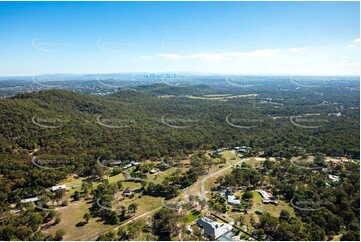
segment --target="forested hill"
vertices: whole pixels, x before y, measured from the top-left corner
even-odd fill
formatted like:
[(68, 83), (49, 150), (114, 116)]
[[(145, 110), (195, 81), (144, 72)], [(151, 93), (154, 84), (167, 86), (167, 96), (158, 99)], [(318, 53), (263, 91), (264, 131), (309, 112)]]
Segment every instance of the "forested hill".
[[(327, 117), (328, 121), (316, 129), (306, 129), (292, 125), (288, 117), (274, 119), (260, 113), (258, 107), (235, 102), (180, 98), (160, 98), (152, 94), (136, 91), (128, 90), (105, 96), (86, 95), (62, 90), (51, 90), (17, 95), (0, 101), (0, 149), (1, 197), (6, 200), (11, 191), (19, 187), (38, 186), (49, 186), (67, 174), (76, 172), (80, 175), (97, 174), (96, 158), (101, 156), (113, 159), (130, 160), (158, 159), (164, 156), (176, 158), (185, 157), (193, 151), (241, 145), (249, 146), (253, 155), (291, 157), (292, 155), (321, 153), (334, 156), (342, 155), (359, 156), (359, 120), (341, 117)], [(70, 165), (61, 171), (50, 171), (45, 178), (32, 164), (29, 152), (39, 148), (35, 155), (52, 158), (56, 157), (70, 161)], [(232, 126), (238, 119), (242, 123)]]
[[(161, 155), (174, 155), (187, 153), (195, 149), (204, 149), (229, 146), (241, 144), (265, 151), (269, 155), (282, 156), (295, 146), (300, 147), (310, 153), (320, 152), (330, 155), (351, 155), (355, 156), (359, 155), (358, 141), (359, 119), (344, 117), (339, 118), (328, 116), (326, 122), (316, 129), (305, 129), (292, 125), (289, 116), (293, 115), (290, 108), (289, 115), (275, 119), (261, 113), (260, 107), (248, 104), (237, 99), (225, 102), (203, 99), (171, 98), (159, 98), (153, 94), (141, 91), (125, 90), (106, 96), (86, 95), (63, 90), (51, 90), (16, 95), (12, 98), (0, 100), (0, 111), (2, 140), (0, 150), (24, 149), (31, 150), (39, 146), (59, 146), (59, 142), (67, 143), (70, 138), (72, 143), (79, 138), (87, 148), (93, 148), (91, 142), (107, 143), (107, 148), (115, 155), (119, 155), (123, 158), (149, 158)], [(31, 119), (35, 116), (47, 124), (46, 119), (56, 119), (51, 121), (59, 121), (52, 126), (61, 126), (57, 128), (49, 129), (35, 125)], [(242, 126), (255, 126), (252, 128), (238, 128), (226, 122), (227, 115), (235, 120), (243, 120)], [(111, 126), (128, 126), (125, 128), (107, 128), (99, 124), (97, 120), (99, 115)], [(187, 128), (172, 128), (172, 126), (187, 126)], [(161, 120), (164, 115), (163, 121), (171, 121), (168, 126)], [(56, 140), (54, 134), (63, 134), (58, 136)], [(297, 109), (294, 115), (301, 112)], [(288, 106), (282, 109), (287, 110)]]
[[(207, 95), (217, 93), (219, 93), (220, 89), (219, 87), (216, 88), (214, 87), (202, 84), (196, 85), (192, 85), (182, 84), (178, 85), (176, 84), (172, 85), (163, 83), (158, 84), (146, 85), (138, 86), (136, 89), (140, 91), (152, 93), (156, 95), (176, 95), (180, 96), (185, 95)], [(226, 90), (221, 90), (225, 92), (226, 94)]]

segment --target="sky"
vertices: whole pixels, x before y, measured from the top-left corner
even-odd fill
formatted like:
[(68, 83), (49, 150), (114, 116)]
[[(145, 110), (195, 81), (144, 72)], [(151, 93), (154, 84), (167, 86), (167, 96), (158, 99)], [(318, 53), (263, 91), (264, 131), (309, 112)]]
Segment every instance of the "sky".
[(0, 2), (0, 76), (13, 76), (68, 73), (66, 74), (140, 72), (184, 72), (257, 75), (360, 75), (360, 2)]

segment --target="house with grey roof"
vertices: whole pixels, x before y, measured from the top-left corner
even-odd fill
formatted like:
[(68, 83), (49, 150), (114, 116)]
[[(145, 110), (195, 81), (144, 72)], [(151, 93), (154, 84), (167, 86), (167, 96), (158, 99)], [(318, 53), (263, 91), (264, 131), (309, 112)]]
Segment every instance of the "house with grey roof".
[(224, 223), (220, 223), (213, 220), (207, 217), (202, 217), (197, 220), (198, 227), (199, 226), (200, 226), (205, 234), (210, 237), (214, 237), (216, 239), (220, 238), (223, 235), (232, 230), (232, 226), (228, 224)]
[(237, 200), (235, 196), (231, 195), (230, 194), (227, 198), (227, 200), (228, 204), (235, 205), (240, 205), (240, 200)]

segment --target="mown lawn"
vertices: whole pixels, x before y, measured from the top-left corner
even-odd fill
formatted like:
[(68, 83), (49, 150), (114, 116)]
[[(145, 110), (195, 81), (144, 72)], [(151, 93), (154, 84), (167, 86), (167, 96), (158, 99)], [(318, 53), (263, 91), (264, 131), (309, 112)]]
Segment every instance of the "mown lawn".
[(233, 164), (240, 160), (240, 158), (235, 151), (226, 150), (221, 153), (222, 157), (224, 157), (227, 161), (228, 164)]
[(186, 224), (187, 223), (190, 223), (194, 221), (202, 216), (202, 213), (200, 211), (194, 210), (190, 213), (189, 213), (185, 219)]

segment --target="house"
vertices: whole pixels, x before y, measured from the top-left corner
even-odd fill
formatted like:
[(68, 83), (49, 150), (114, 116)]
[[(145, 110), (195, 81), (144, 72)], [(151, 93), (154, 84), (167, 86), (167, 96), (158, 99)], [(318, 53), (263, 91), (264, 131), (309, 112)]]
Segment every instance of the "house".
[(141, 164), (138, 162), (132, 161), (130, 162), (131, 166), (137, 166)]
[(51, 191), (53, 192), (58, 190), (65, 189), (66, 191), (66, 185), (60, 185), (56, 186), (52, 186)]
[(213, 238), (217, 239), (228, 232), (232, 230), (232, 226), (228, 224), (222, 223), (217, 222), (207, 217), (202, 217), (197, 220), (198, 227), (199, 225), (203, 230), (206, 235), (210, 237), (215, 237)]
[(217, 241), (234, 241), (233, 237), (235, 236), (233, 232), (231, 231), (229, 231), (225, 233), (218, 238)]
[(263, 215), (263, 211), (261, 210), (256, 209), (255, 212), (255, 213), (259, 215)]
[(221, 149), (217, 149), (216, 152), (218, 153), (220, 153), (224, 150)]
[(133, 164), (128, 164), (124, 166), (123, 169), (127, 169), (133, 166), (131, 165)]
[(246, 153), (247, 152), (246, 149), (244, 149), (242, 148), (237, 151), (239, 152)]
[(151, 174), (156, 174), (157, 172), (157, 170), (153, 169), (148, 172)]
[(232, 195), (231, 195), (227, 197), (227, 200), (228, 204), (235, 205), (240, 205), (240, 201), (236, 199), (236, 197)]
[(222, 196), (226, 197), (226, 198), (231, 195), (233, 195), (232, 190), (229, 188), (226, 189), (218, 190), (218, 193)]
[(278, 203), (272, 194), (272, 193), (267, 192), (262, 190), (258, 190), (258, 191), (262, 198), (262, 203), (266, 204), (271, 203), (277, 205), (278, 205)]
[(134, 195), (134, 189), (133, 189), (129, 187), (128, 187), (124, 190), (123, 195), (126, 196), (130, 197)]
[(118, 166), (122, 164), (122, 162), (120, 161), (116, 161), (112, 164), (115, 166)]
[(239, 150), (240, 148), (241, 147), (238, 146), (234, 147), (234, 150)]
[(22, 203), (24, 203), (35, 202), (39, 200), (39, 198), (38, 197), (34, 197), (32, 198), (23, 199), (19, 202)]
[(338, 183), (340, 180), (339, 176), (334, 175), (330, 174), (328, 175), (329, 179), (331, 179), (334, 183)]

